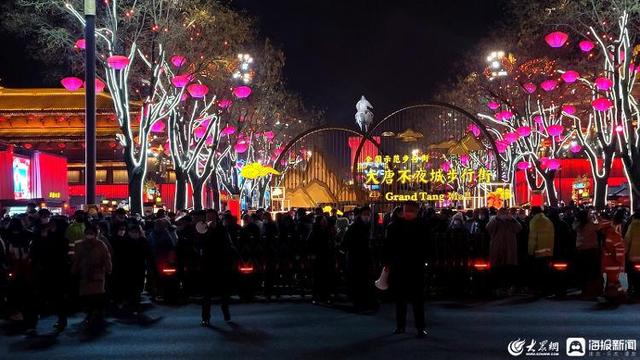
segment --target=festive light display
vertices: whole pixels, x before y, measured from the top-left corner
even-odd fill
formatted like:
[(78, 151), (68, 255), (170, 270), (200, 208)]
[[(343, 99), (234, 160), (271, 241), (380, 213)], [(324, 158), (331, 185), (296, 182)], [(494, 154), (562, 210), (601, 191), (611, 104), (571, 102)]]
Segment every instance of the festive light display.
[(107, 58), (107, 62), (108, 66), (116, 70), (121, 70), (125, 68), (129, 65), (130, 60), (127, 56), (119, 55), (114, 55)]
[(553, 48), (557, 48), (561, 47), (565, 44), (568, 39), (568, 34), (560, 31), (556, 31), (548, 34), (545, 36), (545, 40), (549, 46)]
[(80, 89), (83, 85), (83, 80), (79, 78), (75, 77), (66, 77), (61, 80), (61, 83), (66, 90), (73, 91)]

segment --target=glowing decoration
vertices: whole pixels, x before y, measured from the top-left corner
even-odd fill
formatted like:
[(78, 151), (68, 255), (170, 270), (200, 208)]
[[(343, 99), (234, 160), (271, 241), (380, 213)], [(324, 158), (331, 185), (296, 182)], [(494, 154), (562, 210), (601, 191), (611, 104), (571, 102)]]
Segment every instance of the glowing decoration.
[(255, 162), (244, 165), (240, 173), (242, 177), (249, 179), (255, 179), (261, 177), (267, 176), (271, 174), (276, 175), (280, 175), (280, 172), (276, 171), (273, 167), (269, 166), (265, 166), (257, 162)]
[(566, 83), (574, 83), (578, 79), (580, 75), (577, 71), (569, 70), (567, 71), (565, 71), (561, 76), (562, 80)]
[(613, 82), (611, 79), (604, 77), (598, 77), (595, 81), (595, 85), (598, 90), (605, 91), (609, 90), (613, 86)]
[(595, 46), (593, 42), (588, 40), (581, 40), (578, 45), (581, 51), (584, 52), (590, 52)]
[(549, 46), (553, 48), (557, 48), (561, 47), (565, 44), (568, 39), (568, 34), (565, 33), (560, 31), (556, 31), (548, 34), (545, 36), (545, 40)]
[(595, 110), (603, 112), (609, 110), (613, 105), (612, 101), (610, 99), (606, 98), (599, 98), (592, 101), (592, 106)]
[(518, 165), (516, 165), (519, 170), (525, 170), (529, 168), (530, 167), (530, 163), (526, 161), (521, 161), (516, 164)]
[(449, 162), (444, 162), (441, 164), (441, 168), (444, 172), (448, 172), (451, 168), (451, 163)]
[(560, 161), (556, 159), (548, 159), (546, 162), (546, 168), (552, 170), (558, 170), (560, 167)]
[(542, 124), (543, 122), (543, 117), (541, 115), (538, 115), (534, 116), (534, 122), (537, 124)]
[(157, 133), (161, 133), (164, 132), (166, 126), (164, 121), (160, 120), (154, 122), (151, 127), (151, 132)]
[(562, 106), (562, 112), (563, 112), (569, 115), (574, 115), (576, 111), (576, 107), (572, 105), (568, 104), (566, 104)]
[(200, 138), (201, 138), (205, 135), (206, 131), (206, 128), (202, 126), (198, 126), (194, 131), (194, 133), (195, 137)]
[(616, 131), (616, 132), (620, 133), (624, 131), (624, 127), (621, 125), (617, 125), (615, 129)]
[(508, 146), (508, 144), (504, 141), (499, 140), (497, 141), (496, 142), (496, 147), (499, 153), (503, 153), (507, 150)]
[(208, 145), (212, 145), (213, 143), (213, 138), (212, 136), (208, 136), (205, 140), (205, 143)]
[(178, 55), (173, 55), (170, 60), (173, 65), (178, 68), (179, 68), (185, 65), (186, 63), (186, 59), (184, 56)]
[(218, 102), (218, 106), (223, 109), (228, 109), (233, 103), (231, 100), (227, 99), (222, 99)]
[(537, 88), (536, 85), (531, 82), (529, 82), (522, 85), (522, 86), (525, 91), (530, 94), (535, 92)]
[(191, 80), (192, 76), (188, 74), (183, 74), (185, 75), (177, 75), (173, 77), (171, 81), (174, 86), (178, 88), (181, 88), (186, 86)]
[(121, 70), (128, 66), (130, 61), (128, 57), (127, 56), (119, 55), (114, 55), (107, 58), (107, 63), (110, 68), (117, 70)]
[(249, 147), (249, 144), (245, 142), (238, 142), (234, 147), (235, 152), (238, 153), (243, 153), (247, 151)]
[(268, 140), (272, 140), (275, 136), (274, 132), (272, 131), (265, 131), (263, 134), (264, 137)]
[(189, 97), (189, 94), (185, 92), (185, 93), (182, 94), (181, 97), (180, 101), (182, 102), (186, 101)]
[(516, 129), (517, 134), (522, 137), (526, 137), (530, 135), (531, 133), (531, 128), (527, 126), (521, 126)]
[(209, 89), (206, 85), (200, 84), (192, 84), (187, 87), (187, 90), (192, 97), (195, 98), (201, 98), (205, 97), (209, 90)]
[[(98, 93), (103, 92), (106, 86), (106, 84), (102, 81), (101, 80), (96, 78), (95, 81), (95, 89), (96, 93)], [(86, 87), (86, 83), (83, 83), (83, 86)]]
[(79, 49), (85, 50), (86, 48), (86, 40), (83, 38), (81, 38), (76, 41), (74, 46)]
[(555, 136), (553, 137), (559, 136), (563, 133), (564, 129), (565, 128), (561, 125), (556, 125), (558, 124), (554, 125), (551, 125), (547, 127), (547, 133), (551, 136)]
[(60, 81), (64, 88), (69, 91), (74, 91), (80, 89), (83, 85), (83, 80), (79, 78), (75, 77), (67, 77), (65, 78), (64, 78)]
[(228, 126), (223, 129), (222, 128), (221, 134), (224, 135), (231, 135), (235, 133), (236, 132), (236, 128), (232, 126)]
[(487, 106), (489, 109), (494, 110), (498, 109), (500, 106), (500, 104), (494, 101), (489, 101), (487, 104)]
[(496, 188), (495, 191), (488, 193), (486, 198), (487, 206), (492, 207), (498, 209), (503, 208), (505, 200), (509, 200), (511, 197), (511, 191), (506, 188)]
[(503, 137), (506, 142), (510, 145), (518, 140), (519, 136), (517, 133), (509, 132), (511, 133), (507, 133), (503, 134)]
[(250, 87), (246, 86), (240, 86), (233, 89), (233, 95), (240, 99), (245, 98), (246, 98), (250, 95), (252, 91)]
[(557, 81), (555, 80), (550, 79), (542, 82), (540, 85), (541, 88), (546, 91), (549, 92), (555, 89), (557, 85)]
[(472, 133), (475, 137), (479, 137), (481, 133), (481, 131), (479, 127), (475, 124), (469, 124), (467, 130)]
[(460, 161), (463, 166), (468, 166), (470, 158), (469, 155), (465, 154), (461, 154), (463, 155), (460, 155)]
[(506, 110), (496, 113), (496, 119), (502, 121), (510, 120), (513, 116), (513, 114), (511, 111)]
[(582, 150), (582, 146), (578, 144), (577, 144), (570, 146), (570, 151), (575, 154), (580, 152)]

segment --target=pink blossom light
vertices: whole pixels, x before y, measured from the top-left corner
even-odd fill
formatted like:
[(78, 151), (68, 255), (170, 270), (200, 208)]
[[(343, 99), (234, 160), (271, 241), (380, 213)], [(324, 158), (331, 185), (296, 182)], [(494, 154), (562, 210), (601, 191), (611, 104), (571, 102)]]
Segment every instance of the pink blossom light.
[(565, 33), (560, 31), (556, 31), (548, 34), (545, 36), (545, 40), (549, 46), (553, 48), (557, 48), (561, 47), (565, 44), (568, 39), (568, 34)]
[(568, 104), (566, 104), (562, 106), (562, 112), (563, 112), (569, 115), (574, 115), (576, 111), (576, 107), (572, 105)]
[(441, 164), (441, 168), (444, 172), (448, 172), (451, 168), (451, 163), (447, 161), (448, 162), (444, 162)]
[[(96, 93), (100, 93), (103, 92), (106, 86), (106, 84), (102, 81), (101, 80), (96, 78), (95, 81), (95, 89)], [(86, 82), (83, 82), (83, 85), (86, 89)]]
[(200, 138), (201, 138), (205, 135), (206, 131), (206, 128), (202, 126), (198, 126), (194, 131), (194, 133), (195, 137)]
[(487, 104), (487, 106), (489, 109), (494, 110), (498, 109), (500, 106), (500, 104), (494, 101), (489, 101)]
[(251, 94), (252, 90), (250, 87), (246, 86), (240, 86), (233, 89), (233, 94), (238, 98), (243, 99), (241, 98), (246, 98)]
[(247, 151), (249, 146), (248, 143), (244, 142), (240, 143), (237, 143), (234, 147), (234, 151), (235, 149), (236, 153), (243, 153)]
[(235, 133), (236, 132), (236, 128), (232, 126), (228, 126), (222, 129), (221, 134), (226, 135), (231, 135)]
[(499, 153), (504, 153), (508, 147), (508, 145), (505, 141), (499, 140), (497, 141), (496, 142), (496, 146)]
[(160, 133), (164, 132), (166, 126), (164, 121), (163, 120), (159, 120), (155, 122), (154, 122), (151, 127), (151, 132), (156, 133)]
[(579, 78), (580, 74), (576, 71), (570, 70), (566, 70), (561, 76), (562, 80), (566, 83), (573, 83)]
[(615, 129), (617, 133), (618, 132), (619, 133), (624, 131), (624, 127), (621, 125), (617, 125)]
[(206, 145), (212, 145), (213, 143), (213, 138), (212, 136), (208, 136), (205, 141)]
[(563, 133), (564, 129), (565, 128), (561, 125), (556, 125), (558, 124), (554, 125), (551, 125), (547, 127), (547, 133), (551, 136), (559, 136)]
[(540, 85), (540, 87), (544, 90), (548, 92), (553, 90), (555, 89), (557, 85), (557, 81), (555, 80), (554, 80), (551, 79), (543, 81)]
[(592, 101), (592, 106), (595, 110), (604, 112), (605, 111), (609, 110), (613, 105), (612, 101), (610, 99), (606, 98), (599, 98)]
[(179, 68), (185, 65), (186, 63), (186, 57), (179, 55), (173, 55), (170, 60), (173, 65), (178, 68)]
[(86, 48), (86, 40), (83, 38), (79, 39), (75, 42), (75, 47), (79, 49), (85, 50)]
[(202, 98), (207, 95), (207, 94), (209, 90), (207, 86), (202, 84), (192, 84), (187, 87), (187, 90), (189, 93), (193, 98)]
[(268, 140), (272, 140), (275, 136), (274, 132), (272, 131), (265, 131), (263, 134), (264, 137)]
[(519, 170), (525, 170), (529, 168), (530, 167), (530, 163), (526, 161), (521, 161), (516, 164), (518, 165), (516, 165)]
[(577, 144), (570, 146), (570, 151), (575, 154), (580, 152), (582, 150), (582, 146), (578, 144)]
[(525, 91), (530, 94), (535, 92), (537, 88), (535, 84), (531, 82), (529, 82), (522, 85), (522, 86)]
[(180, 101), (184, 102), (185, 101), (189, 98), (189, 94), (185, 92), (185, 93), (182, 94), (181, 97)]
[(121, 70), (128, 66), (130, 61), (128, 57), (127, 56), (119, 55), (114, 55), (107, 58), (107, 63), (109, 67), (114, 69), (117, 70)]
[(223, 109), (225, 109), (229, 108), (232, 104), (233, 103), (231, 100), (227, 99), (222, 99), (218, 102), (218, 106)]
[(518, 140), (519, 136), (517, 133), (511, 132), (509, 133), (507, 133), (503, 134), (503, 137), (506, 142), (510, 145)]
[(578, 43), (579, 47), (582, 52), (590, 52), (595, 46), (593, 42), (588, 40), (583, 40)]
[(537, 124), (542, 124), (543, 122), (543, 117), (541, 115), (538, 115), (534, 116), (534, 122)]
[(467, 166), (469, 162), (469, 155), (465, 154), (461, 154), (463, 155), (460, 155), (460, 161), (463, 166)]
[(526, 137), (530, 135), (531, 133), (531, 128), (528, 126), (521, 126), (516, 129), (516, 132), (522, 137)]
[(70, 91), (74, 91), (80, 89), (83, 85), (83, 80), (79, 78), (75, 77), (68, 77), (64, 78), (60, 81), (62, 85), (66, 90)]
[(505, 110), (504, 111), (498, 112), (495, 116), (497, 120), (501, 121), (505, 121), (509, 120), (513, 117), (513, 113), (511, 111)]
[(182, 75), (178, 75), (174, 76), (171, 80), (172, 83), (175, 87), (180, 88), (184, 87), (191, 81), (192, 77), (190, 74), (184, 74)]
[(606, 77), (598, 77), (595, 81), (595, 85), (598, 90), (605, 91), (610, 90), (613, 85), (613, 81), (610, 79)]
[(473, 124), (469, 124), (467, 130), (472, 133), (475, 137), (479, 137), (481, 133), (481, 131), (479, 127), (477, 125)]

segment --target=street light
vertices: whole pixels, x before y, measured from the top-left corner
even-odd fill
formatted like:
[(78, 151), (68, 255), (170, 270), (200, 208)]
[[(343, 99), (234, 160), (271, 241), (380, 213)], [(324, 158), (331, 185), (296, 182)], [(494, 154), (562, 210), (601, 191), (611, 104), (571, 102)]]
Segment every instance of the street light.
[(505, 55), (505, 51), (493, 51), (487, 56), (486, 60), (489, 65), (489, 72), (490, 70), (489, 80), (493, 80), (494, 78), (508, 75), (508, 73), (504, 67), (502, 62)]
[(233, 79), (237, 80), (241, 80), (245, 84), (250, 83), (253, 77), (253, 73), (251, 69), (251, 65), (254, 60), (249, 54), (244, 53), (239, 53), (237, 56), (239, 63), (238, 68), (233, 74)]
[(85, 39), (86, 43), (85, 54), (85, 151), (85, 204), (88, 206), (95, 205), (96, 201), (96, 94), (95, 85), (96, 61), (95, 54), (96, 52), (95, 29), (96, 4), (95, 0), (85, 0), (84, 4), (85, 22)]

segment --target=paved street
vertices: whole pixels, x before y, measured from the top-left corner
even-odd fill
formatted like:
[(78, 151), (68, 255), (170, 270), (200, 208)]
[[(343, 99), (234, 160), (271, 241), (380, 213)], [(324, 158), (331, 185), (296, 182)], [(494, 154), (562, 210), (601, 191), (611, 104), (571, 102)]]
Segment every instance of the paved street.
[[(520, 337), (560, 342), (560, 352), (564, 354), (565, 338), (571, 336), (630, 339), (638, 337), (640, 324), (640, 305), (624, 305), (616, 309), (602, 308), (593, 303), (573, 300), (561, 301), (543, 300), (533, 301), (522, 297), (488, 302), (430, 302), (427, 307), (429, 337), (416, 340), (411, 332), (406, 335), (391, 335), (394, 326), (392, 305), (385, 305), (377, 315), (357, 315), (338, 309), (319, 307), (304, 303), (252, 304), (240, 304), (232, 307), (233, 323), (221, 323), (219, 312), (214, 312), (215, 318), (211, 330), (199, 327), (199, 308), (195, 305), (178, 307), (156, 306), (145, 312), (152, 319), (141, 322), (110, 319), (107, 331), (97, 338), (84, 338), (78, 331), (79, 316), (72, 319), (70, 328), (57, 338), (44, 335), (33, 338), (21, 336), (0, 336), (0, 354), (8, 354), (10, 359), (42, 359), (65, 358), (91, 359), (106, 358), (146, 358), (151, 359), (212, 358), (271, 358), (335, 359), (346, 358), (387, 359), (395, 357), (423, 359), (504, 359), (512, 357), (507, 353), (507, 343)], [(53, 319), (49, 318), (40, 323), (39, 331), (44, 333), (50, 329)]]

